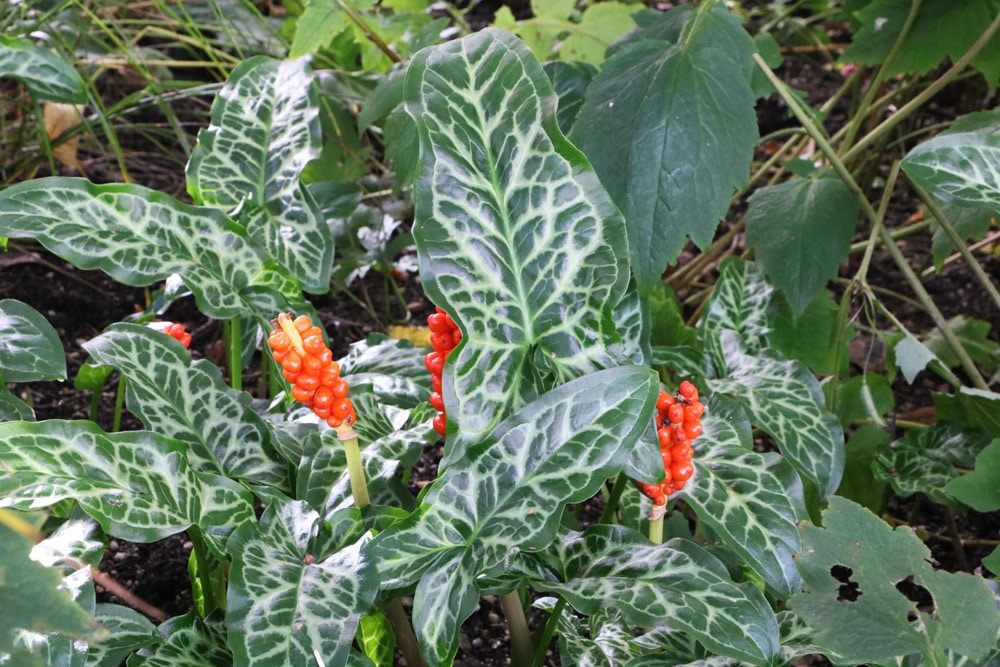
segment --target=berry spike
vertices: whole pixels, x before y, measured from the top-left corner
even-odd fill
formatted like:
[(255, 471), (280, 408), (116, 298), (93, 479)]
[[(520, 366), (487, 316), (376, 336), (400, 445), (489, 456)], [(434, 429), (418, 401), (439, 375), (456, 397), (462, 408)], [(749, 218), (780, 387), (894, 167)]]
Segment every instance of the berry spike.
[(653, 501), (652, 521), (662, 516), (669, 496), (683, 489), (694, 473), (692, 441), (702, 434), (701, 416), (704, 412), (704, 405), (700, 402), (698, 390), (690, 381), (683, 381), (675, 395), (661, 390), (657, 405), (656, 425), (664, 467), (664, 481), (658, 484), (638, 483), (640, 490)]

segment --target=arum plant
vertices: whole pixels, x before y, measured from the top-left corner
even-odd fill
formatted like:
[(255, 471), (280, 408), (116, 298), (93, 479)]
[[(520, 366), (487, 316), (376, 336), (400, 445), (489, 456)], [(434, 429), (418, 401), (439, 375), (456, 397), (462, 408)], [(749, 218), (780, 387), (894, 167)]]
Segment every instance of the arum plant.
[[(458, 326), (461, 338), (439, 371), (444, 411), (428, 402), (434, 387), (423, 363), (428, 350), (373, 334), (335, 363), (351, 391), (350, 429), (359, 449), (345, 450), (317, 390), (286, 364), (279, 394), (263, 401), (225, 383), (217, 366), (188, 356), (179, 342), (141, 325), (116, 323), (84, 346), (96, 360), (128, 378), (127, 406), (142, 422), (143, 430), (108, 434), (89, 421), (32, 421), (29, 407), (0, 425), (0, 508), (82, 512), (89, 537), (64, 547), (78, 561), (95, 564), (92, 542), (111, 536), (145, 543), (184, 531), (201, 536), (204, 549), (195, 558), (197, 609), (157, 626), (118, 606), (94, 603), (92, 581), (76, 572), (61, 607), (81, 607), (108, 632), (86, 635), (78, 623), (38, 628), (29, 616), (14, 618), (14, 636), (0, 635), (0, 652), (69, 657), (78, 664), (294, 666), (392, 664), (397, 643), (411, 664), (448, 665), (456, 659), (463, 625), (486, 594), (504, 597), (517, 660), (540, 665), (554, 635), (564, 664), (778, 663), (819, 651), (838, 656), (844, 644), (815, 645), (809, 624), (822, 622), (818, 602), (834, 600), (838, 591), (822, 587), (824, 558), (797, 568), (796, 555), (826, 540), (840, 550), (845, 542), (844, 504), (830, 505), (831, 526), (800, 531), (799, 523), (820, 518), (844, 471), (843, 433), (811, 371), (772, 347), (774, 290), (756, 263), (732, 257), (721, 265), (715, 290), (686, 345), (653, 345), (649, 294), (686, 232), (671, 206), (640, 207), (623, 182), (604, 190), (608, 156), (596, 145), (586, 156), (560, 130), (554, 86), (529, 49), (511, 34), (491, 29), (416, 53), (397, 92), (419, 146), (413, 236), (426, 295)], [(141, 187), (49, 178), (0, 191), (0, 234), (36, 239), (68, 260), (140, 286), (178, 274), (205, 315), (245, 323), (243, 345), (254, 350), (268, 321), (280, 312), (310, 310), (301, 292), (328, 286), (332, 241), (317, 230), (316, 202), (302, 184), (302, 167), (316, 154), (315, 99), (306, 63), (257, 58), (236, 69), (213, 108), (213, 125), (202, 134), (188, 170), (192, 206)], [(593, 82), (571, 135), (615, 124), (602, 116), (614, 108), (662, 130), (644, 96), (617, 97), (606, 74), (642, 54), (692, 92), (697, 122), (724, 122), (717, 97), (704, 89), (717, 74), (742, 92), (727, 99), (741, 119), (748, 112), (753, 42), (721, 7), (708, 3), (643, 18), (639, 33)], [(692, 443), (694, 473), (675, 494), (662, 545), (646, 539), (650, 503), (628, 479), (659, 484), (665, 472), (653, 423), (661, 390), (674, 391), (682, 378), (695, 382), (706, 404), (701, 435)], [(444, 414), (444, 455), (435, 478), (415, 498), (400, 478), (439, 437), (434, 418)], [(723, 141), (705, 159), (673, 172), (696, 179), (716, 161), (745, 160), (754, 137)], [(533, 598), (549, 616), (538, 642), (518, 622), (520, 600)], [(601, 523), (573, 526), (567, 507), (586, 503), (598, 508), (607, 496)], [(979, 583), (961, 588), (979, 610), (992, 599)], [(704, 194), (715, 206), (735, 177), (728, 172)], [(935, 643), (937, 636), (914, 629), (899, 650)], [(982, 657), (982, 643), (966, 639), (941, 648)], [(298, 349), (325, 349), (321, 334), (307, 326)], [(4, 332), (21, 333), (30, 325), (3, 319)], [(368, 499), (354, 495), (363, 473)], [(948, 607), (949, 623), (963, 616), (960, 607)]]

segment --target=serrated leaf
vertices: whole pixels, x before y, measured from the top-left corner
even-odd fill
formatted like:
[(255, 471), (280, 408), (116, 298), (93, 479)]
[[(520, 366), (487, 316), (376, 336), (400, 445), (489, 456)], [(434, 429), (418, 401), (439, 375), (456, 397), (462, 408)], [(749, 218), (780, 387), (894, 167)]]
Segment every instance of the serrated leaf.
[(290, 50), (290, 57), (297, 58), (309, 54), (316, 53), (328, 46), (335, 37), (346, 30), (350, 25), (350, 19), (338, 3), (332, 0), (316, 0), (307, 4), (301, 16), (295, 22), (295, 33)]
[(572, 533), (550, 548), (550, 556), (540, 555), (545, 565), (536, 572), (528, 572), (532, 586), (544, 591), (558, 593), (580, 613), (592, 614), (603, 608), (617, 608), (632, 626), (666, 625), (689, 633), (713, 652), (757, 664), (767, 664), (779, 651), (777, 620), (762, 593), (749, 584), (734, 584), (723, 565), (706, 551), (689, 540), (673, 539), (662, 545), (651, 545), (642, 535), (621, 526), (597, 525), (582, 534)]
[[(642, 294), (659, 281), (666, 265), (675, 261), (689, 236), (699, 247), (707, 247), (737, 188), (746, 183), (757, 133), (753, 94), (749, 85), (755, 46), (734, 15), (721, 6), (709, 4), (681, 6), (652, 19), (638, 39), (626, 43), (609, 57), (589, 87), (570, 137), (592, 161), (602, 182), (626, 217), (633, 271)], [(684, 26), (676, 41), (666, 41), (656, 31), (656, 23)]]
[(244, 313), (255, 313), (265, 321), (278, 312), (290, 309), (286, 300), (299, 294), (297, 283), (274, 265), (235, 223), (214, 209), (183, 204), (165, 194), (134, 185), (110, 184), (97, 186), (83, 179), (51, 177), (19, 183), (0, 191), (0, 233), (14, 238), (34, 238), (55, 254), (83, 269), (101, 269), (118, 281), (131, 286), (146, 286), (177, 273), (193, 292), (200, 311), (211, 317), (226, 319)]
[(703, 419), (704, 434), (693, 443), (696, 474), (685, 489), (685, 499), (702, 521), (746, 562), (781, 597), (786, 597), (799, 590), (800, 578), (793, 559), (800, 549), (797, 521), (804, 516), (803, 492), (798, 477), (790, 465), (774, 455), (762, 455), (752, 451), (741, 440), (741, 435), (726, 414), (715, 414), (723, 401), (710, 401)]
[(872, 469), (876, 479), (890, 484), (897, 495), (905, 498), (920, 492), (937, 503), (964, 511), (965, 507), (946, 491), (946, 485), (959, 475), (958, 468), (972, 469), (976, 456), (993, 440), (989, 435), (955, 423), (939, 423), (928, 427), (909, 431), (900, 439), (895, 441), (872, 462)]
[(50, 420), (37, 423), (13, 422), (0, 424), (0, 457), (7, 473), (0, 477), (0, 507), (30, 508), (48, 506), (66, 498), (75, 499), (85, 511), (99, 522), (106, 533), (136, 542), (152, 542), (180, 532), (195, 524), (207, 530), (212, 527), (234, 526), (253, 518), (250, 494), (246, 489), (223, 477), (195, 472), (188, 463), (184, 443), (149, 432), (140, 431), (106, 434), (92, 422)]
[(939, 421), (955, 421), (966, 425), (972, 428), (977, 428), (987, 431), (995, 437), (1000, 437), (1000, 393), (965, 387), (960, 387), (958, 393), (954, 395), (936, 394), (932, 396)]
[[(838, 306), (825, 292), (809, 303), (801, 314), (794, 314), (784, 299), (775, 299), (769, 312), (769, 341), (771, 346), (789, 358), (799, 360), (819, 375), (848, 375), (850, 358), (849, 345), (855, 334), (855, 328), (849, 324), (845, 326), (838, 320)], [(840, 368), (835, 369), (834, 365), (839, 358)]]
[(189, 462), (199, 471), (219, 474), (285, 489), (289, 488), (287, 464), (273, 452), (263, 420), (251, 409), (249, 394), (228, 389), (218, 366), (207, 360), (193, 361), (187, 350), (171, 337), (142, 325), (119, 323), (111, 326), (101, 335), (83, 345), (97, 362), (118, 369), (127, 380), (126, 399), (129, 408), (150, 430), (186, 443)]
[[(992, 326), (989, 322), (961, 315), (947, 319), (945, 324), (974, 362), (989, 373), (994, 371), (1000, 358), (1000, 345), (988, 337)], [(957, 368), (961, 362), (945, 339), (939, 328), (933, 328), (925, 337), (923, 341), (933, 355), (949, 368)]]
[[(638, 367), (623, 367), (591, 374), (550, 391), (503, 422), (476, 449), (475, 455), (445, 469), (411, 517), (379, 534), (372, 543), (384, 589), (407, 587), (423, 575), (442, 559), (462, 565), (474, 575), (502, 570), (509, 558), (519, 550), (545, 547), (553, 538), (563, 504), (587, 499), (611, 476), (621, 470), (634, 440), (646, 429), (658, 392), (654, 374)], [(465, 587), (476, 585), (474, 580), (454, 582), (463, 589), (455, 593), (434, 590), (437, 603), (465, 601)], [(462, 608), (434, 609), (454, 624), (449, 630), (457, 637)], [(476, 556), (473, 561), (464, 561), (466, 553)]]
[(266, 510), (259, 523), (248, 522), (234, 532), (226, 547), (233, 556), (226, 620), (235, 663), (249, 667), (280, 664), (292, 667), (312, 667), (318, 654), (329, 666), (346, 664), (359, 619), (373, 602), (377, 591), (376, 573), (363, 540), (333, 553), (323, 553), (318, 535), (321, 525), (318, 514), (301, 501), (273, 504)]
[[(585, 159), (559, 132), (554, 115), (555, 97), (547, 77), (523, 44), (509, 33), (488, 29), (415, 55), (406, 80), (406, 107), (420, 131), (422, 170), (415, 187), (416, 221), (413, 230), (424, 288), (433, 301), (450, 314), (462, 330), (463, 342), (449, 357), (444, 376), (444, 394), (450, 423), (458, 427), (453, 447), (474, 442), (553, 379), (561, 382), (615, 363), (605, 348), (618, 338), (611, 315), (629, 283), (624, 223)], [(531, 361), (552, 376), (548, 382), (525, 369)]]
[(60, 380), (66, 378), (65, 352), (58, 334), (49, 322), (37, 310), (22, 302), (12, 299), (1, 299), (0, 304), (0, 375), (4, 382), (23, 382), (43, 380)]
[[(925, 73), (936, 67), (946, 58), (957, 61), (980, 36), (995, 15), (997, 4), (991, 0), (966, 0), (957, 3), (946, 0), (925, 0), (920, 6), (915, 19), (897, 52), (893, 50), (913, 5), (909, 0), (875, 0), (853, 14), (857, 25), (852, 43), (842, 56), (842, 61), (870, 65), (882, 64), (890, 53), (894, 53), (893, 61), (886, 63), (886, 75), (891, 77), (903, 73)], [(987, 47), (992, 59), (982, 52), (972, 63), (984, 76), (991, 88), (996, 86), (1000, 71), (995, 58), (996, 36)]]
[(925, 345), (907, 331), (900, 339), (893, 348), (893, 354), (895, 361), (907, 382), (912, 384), (917, 374), (924, 369), (933, 361), (939, 361), (926, 345)]
[(583, 11), (579, 24), (570, 24), (569, 33), (562, 42), (558, 51), (559, 57), (565, 61), (586, 63), (599, 66), (603, 63), (606, 51), (611, 44), (636, 26), (631, 14), (636, 10), (634, 6), (612, 0), (589, 5)]
[(10, 77), (22, 82), (35, 97), (56, 102), (75, 104), (85, 104), (88, 100), (87, 86), (80, 74), (68, 63), (55, 54), (27, 40), (0, 34), (0, 78)]
[(142, 655), (133, 655), (128, 661), (128, 667), (177, 667), (182, 664), (186, 667), (233, 667), (233, 656), (227, 644), (225, 629), (216, 617), (202, 619), (193, 611), (181, 616), (172, 618), (159, 626), (158, 630), (163, 642), (153, 647)]
[(754, 248), (756, 260), (763, 268), (771, 283), (781, 289), (794, 313), (801, 314), (812, 300), (823, 292), (828, 281), (837, 275), (839, 265), (847, 261), (850, 242), (858, 221), (859, 204), (853, 194), (840, 178), (830, 170), (818, 172), (812, 178), (794, 178), (777, 185), (760, 188), (750, 197), (746, 220), (747, 243)]
[(720, 337), (724, 331), (736, 332), (741, 343), (749, 353), (753, 353), (767, 346), (770, 327), (767, 316), (774, 289), (765, 279), (762, 269), (755, 263), (746, 261), (736, 257), (728, 257), (720, 264), (719, 275), (698, 328), (717, 367), (723, 370), (726, 366), (725, 354), (721, 348)]
[(774, 350), (764, 349), (751, 356), (742, 350), (736, 334), (732, 332), (723, 332), (721, 338), (729, 373), (727, 378), (708, 380), (710, 392), (728, 395), (747, 411), (753, 424), (760, 427), (774, 439), (784, 457), (803, 475), (814, 482), (823, 495), (834, 493), (841, 480), (844, 464), (844, 434), (837, 418), (824, 407), (824, 399), (818, 383), (812, 374), (798, 362), (786, 360)]
[(30, 559), (29, 554), (33, 545), (32, 541), (15, 532), (0, 521), (0, 662), (4, 653), (9, 653), (15, 650), (14, 641), (20, 630), (48, 633), (63, 633), (67, 636), (81, 638), (94, 638), (101, 634), (100, 628), (91, 619), (89, 614), (76, 602), (66, 590), (59, 588), (61, 578), (57, 570), (46, 567)]
[(210, 127), (201, 131), (187, 168), (188, 191), (196, 204), (208, 205), (227, 213), (238, 209), (237, 220), (246, 227), (247, 233), (311, 292), (322, 293), (328, 291), (334, 244), (317, 205), (299, 181), (300, 175), (308, 162), (319, 156), (321, 140), (317, 97), (307, 59), (279, 61), (263, 57), (255, 57), (244, 61), (233, 70), (212, 106)]
[(974, 469), (966, 474), (951, 480), (945, 485), (944, 491), (967, 505), (980, 512), (992, 512), (1000, 509), (1000, 439), (995, 439), (977, 455)]
[[(823, 528), (806, 524), (802, 529), (804, 550), (798, 560), (806, 591), (791, 598), (787, 604), (815, 630), (814, 643), (834, 652), (847, 664), (884, 663), (916, 653), (927, 657), (947, 648), (974, 660), (985, 656), (996, 644), (998, 613), (984, 579), (966, 574), (932, 570), (929, 551), (908, 529), (892, 529), (875, 515), (847, 500), (832, 495), (823, 517)], [(930, 595), (932, 608), (919, 607), (908, 596), (914, 588)]]
[(942, 135), (922, 143), (908, 153), (901, 164), (904, 171), (916, 183), (946, 201), (954, 200), (965, 205), (986, 205), (996, 211), (1000, 204), (1000, 135), (982, 131)]

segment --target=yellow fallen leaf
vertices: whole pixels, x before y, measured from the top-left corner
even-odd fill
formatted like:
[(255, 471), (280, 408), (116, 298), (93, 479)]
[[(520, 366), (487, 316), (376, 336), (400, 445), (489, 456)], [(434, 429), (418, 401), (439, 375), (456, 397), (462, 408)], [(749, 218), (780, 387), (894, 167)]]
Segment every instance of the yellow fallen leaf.
[(388, 334), (391, 338), (411, 341), (415, 346), (426, 347), (430, 347), (430, 330), (425, 326), (405, 326), (398, 325), (389, 327)]
[[(61, 136), (82, 124), (85, 106), (61, 103), (47, 102), (44, 107), (44, 119), (45, 129), (50, 141), (54, 142)], [(77, 151), (80, 135), (76, 135), (53, 147), (53, 157), (62, 164), (77, 169), (81, 174), (85, 171), (77, 156)]]

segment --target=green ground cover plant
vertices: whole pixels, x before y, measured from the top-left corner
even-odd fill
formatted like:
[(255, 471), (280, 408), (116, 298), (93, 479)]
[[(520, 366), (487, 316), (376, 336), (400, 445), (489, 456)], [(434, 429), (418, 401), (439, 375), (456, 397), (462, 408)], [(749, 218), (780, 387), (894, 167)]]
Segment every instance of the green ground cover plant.
[[(210, 63), (212, 110), (186, 156), (185, 193), (13, 169), (0, 193), (0, 237), (36, 244), (72, 264), (151, 291), (150, 307), (82, 344), (89, 356), (76, 384), (97, 392), (116, 372), (121, 400), (144, 428), (106, 431), (91, 420), (36, 420), (17, 383), (66, 379), (65, 352), (51, 323), (12, 294), (0, 306), (0, 665), (332, 665), (453, 664), (463, 625), (486, 594), (500, 596), (509, 632), (511, 665), (542, 665), (553, 639), (562, 665), (790, 664), (817, 654), (833, 664), (992, 664), (1000, 660), (999, 551), (982, 558), (974, 573), (937, 569), (918, 533), (882, 519), (887, 503), (916, 496), (955, 515), (1000, 511), (1000, 404), (996, 334), (985, 320), (947, 318), (898, 239), (933, 231), (932, 265), (963, 261), (994, 308), (1000, 309), (995, 282), (969, 244), (985, 237), (1000, 204), (1000, 115), (988, 108), (911, 136), (900, 125), (968, 71), (993, 93), (1000, 6), (989, 0), (969, 4), (856, 0), (735, 9), (707, 0), (661, 11), (624, 3), (538, 3), (530, 19), (499, 10), (493, 27), (471, 30), (466, 11), (414, 2), (292, 3), (279, 23), (240, 3), (208, 3), (204, 14), (160, 2), (172, 36)], [(305, 323), (298, 342), (283, 314), (316, 316), (314, 300), (372, 269), (390, 278), (411, 240), (421, 287), (442, 316), (430, 323), (432, 348), (374, 333), (335, 362)], [(108, 538), (152, 542), (184, 531), (191, 538), (192, 611), (157, 624), (131, 608), (96, 601), (93, 577)], [(31, 103), (95, 104), (95, 75), (63, 40), (31, 36), (42, 27), (88, 13), (85, 5), (69, 2), (6, 18), (0, 40), (0, 71)], [(783, 44), (824, 40), (818, 17), (849, 26), (856, 38), (842, 56), (855, 69), (825, 104), (813, 108), (777, 75)], [(192, 300), (202, 315), (225, 323), (226, 368), (191, 355), (182, 332), (153, 322), (177, 300)], [(897, 419), (892, 382), (932, 374), (950, 389), (933, 396), (936, 420), (927, 425)], [(868, 277), (877, 256), (894, 267), (935, 330), (912, 331)], [(328, 423), (305, 359), (349, 384), (354, 417)], [(795, 123), (762, 139), (754, 105), (767, 95), (783, 101)], [(437, 474), (416, 497), (404, 483), (421, 454), (444, 436)], [(902, 190), (922, 201), (925, 220), (890, 225), (889, 209)], [(887, 350), (882, 368), (850, 364), (855, 342)], [(75, 132), (97, 131), (114, 147), (115, 115), (102, 110)], [(266, 396), (244, 390), (241, 372), (255, 364), (268, 379)], [(667, 474), (683, 482), (664, 502), (641, 491)], [(840, 98), (854, 92), (847, 120), (831, 133), (824, 123)], [(251, 43), (233, 29), (234, 16), (270, 35)], [(412, 228), (398, 236), (392, 211), (412, 206)], [(38, 114), (23, 117), (41, 146), (51, 141)], [(106, 20), (96, 35), (110, 45), (125, 23)], [(205, 82), (173, 82), (184, 98), (205, 94)], [(582, 525), (572, 508), (599, 507), (600, 518)], [(946, 25), (964, 37), (927, 36), (928, 25)], [(693, 473), (682, 481), (670, 457), (691, 461)], [(167, 94), (153, 81), (131, 103)], [(270, 345), (276, 321), (289, 340)], [(527, 621), (532, 608), (545, 619), (532, 631)]]

